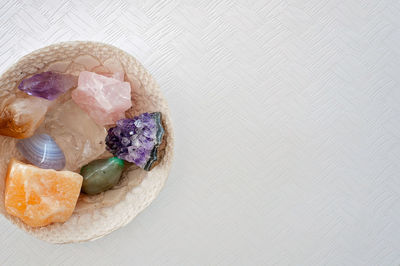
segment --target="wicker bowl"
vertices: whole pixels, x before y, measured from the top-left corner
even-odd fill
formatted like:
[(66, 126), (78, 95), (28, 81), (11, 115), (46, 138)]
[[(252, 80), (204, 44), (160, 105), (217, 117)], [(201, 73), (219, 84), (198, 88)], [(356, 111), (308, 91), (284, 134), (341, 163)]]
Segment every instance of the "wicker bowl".
[(131, 83), (132, 91), (132, 107), (127, 113), (128, 118), (141, 113), (158, 111), (162, 113), (166, 134), (164, 138), (165, 144), (160, 162), (155, 168), (148, 172), (133, 166), (127, 169), (118, 185), (113, 189), (94, 196), (81, 195), (74, 212), (70, 219), (64, 223), (57, 223), (38, 228), (33, 228), (26, 225), (17, 218), (6, 213), (4, 206), (4, 181), (8, 163), (11, 157), (19, 157), (15, 147), (16, 139), (0, 136), (0, 177), (2, 181), (0, 185), (0, 212), (9, 220), (22, 229), (40, 239), (54, 243), (66, 243), (87, 241), (99, 238), (127, 224), (154, 200), (162, 188), (168, 176), (173, 156), (174, 139), (170, 115), (167, 103), (159, 90), (156, 82), (141, 64), (131, 55), (113, 46), (97, 42), (76, 41), (54, 44), (35, 51), (25, 56), (3, 73), (0, 78), (0, 105), (3, 109), (5, 103), (19, 93), (17, 87), (20, 81), (30, 75), (48, 70), (55, 69), (60, 72), (71, 73), (77, 73), (82, 70), (89, 70), (85, 64), (76, 63), (76, 59), (86, 55), (97, 59), (101, 65), (118, 61), (125, 74), (125, 80)]

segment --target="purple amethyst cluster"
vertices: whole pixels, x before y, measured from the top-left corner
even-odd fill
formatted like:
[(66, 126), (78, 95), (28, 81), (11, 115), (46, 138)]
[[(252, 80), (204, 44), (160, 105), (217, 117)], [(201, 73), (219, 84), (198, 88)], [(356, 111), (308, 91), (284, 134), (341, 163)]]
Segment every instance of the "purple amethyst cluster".
[(164, 131), (161, 120), (161, 113), (156, 112), (154, 113), (144, 113), (131, 119), (124, 119), (118, 120), (115, 127), (109, 129), (106, 139), (107, 150), (109, 151), (119, 158), (129, 162), (133, 162), (140, 167), (146, 170), (150, 170), (154, 162), (157, 161), (158, 148), (162, 141)]

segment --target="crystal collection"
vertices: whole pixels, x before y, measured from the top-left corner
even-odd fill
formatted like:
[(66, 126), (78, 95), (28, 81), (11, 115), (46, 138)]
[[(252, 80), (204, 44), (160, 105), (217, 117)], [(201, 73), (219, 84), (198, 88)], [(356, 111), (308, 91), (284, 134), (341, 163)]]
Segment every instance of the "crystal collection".
[[(23, 94), (7, 100), (0, 115), (0, 135), (19, 139), (16, 145), (23, 161), (12, 158), (9, 163), (6, 179), (5, 194), (5, 208), (8, 213), (18, 218), (31, 227), (45, 226), (57, 222), (64, 222), (72, 215), (80, 193), (92, 195), (104, 192), (118, 184), (125, 168), (133, 164), (149, 172), (160, 160), (159, 150), (165, 133), (160, 112), (143, 113), (133, 118), (126, 118), (125, 114), (132, 106), (132, 89), (130, 83), (124, 80), (125, 75), (121, 63), (113, 59), (107, 60), (102, 67), (96, 59), (89, 56), (80, 56), (75, 63), (91, 64), (93, 72), (85, 71), (72, 72), (75, 75), (58, 73), (54, 69), (27, 77), (19, 83), (18, 88)], [(116, 156), (99, 160), (108, 152)]]

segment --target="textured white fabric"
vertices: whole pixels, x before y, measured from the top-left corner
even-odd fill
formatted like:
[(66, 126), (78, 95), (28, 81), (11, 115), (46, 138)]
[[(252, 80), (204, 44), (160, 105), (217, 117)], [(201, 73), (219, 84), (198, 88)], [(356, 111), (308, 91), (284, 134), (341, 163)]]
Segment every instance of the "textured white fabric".
[(114, 1), (0, 1), (0, 73), (26, 53), (55, 42), (70, 40), (96, 40), (112, 44), (135, 56), (155, 78), (170, 107), (175, 131), (175, 150), (174, 163), (167, 182), (158, 198), (128, 225), (94, 242), (60, 246), (42, 243), (0, 217), (0, 265), (7, 265), (112, 265), (400, 265), (400, 168), (399, 83), (400, 3), (396, 0), (347, 0), (171, 1), (167, 0), (139, 1), (118, 0)]

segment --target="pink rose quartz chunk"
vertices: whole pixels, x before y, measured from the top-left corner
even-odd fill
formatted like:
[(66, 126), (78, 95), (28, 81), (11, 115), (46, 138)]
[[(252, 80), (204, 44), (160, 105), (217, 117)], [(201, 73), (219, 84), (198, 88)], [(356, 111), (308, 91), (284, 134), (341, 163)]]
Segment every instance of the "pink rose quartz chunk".
[(84, 71), (80, 73), (78, 81), (78, 86), (72, 93), (72, 98), (82, 109), (86, 111), (93, 120), (101, 126), (114, 124), (118, 120), (125, 117), (125, 111), (129, 109), (132, 106), (131, 101), (131, 90), (130, 83), (113, 78), (107, 77), (92, 72)]

